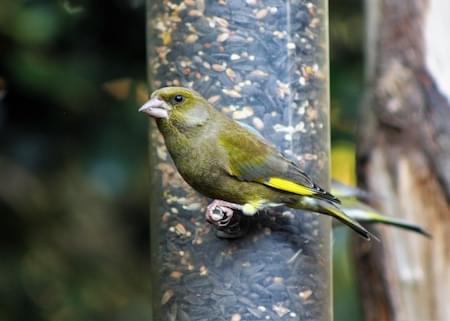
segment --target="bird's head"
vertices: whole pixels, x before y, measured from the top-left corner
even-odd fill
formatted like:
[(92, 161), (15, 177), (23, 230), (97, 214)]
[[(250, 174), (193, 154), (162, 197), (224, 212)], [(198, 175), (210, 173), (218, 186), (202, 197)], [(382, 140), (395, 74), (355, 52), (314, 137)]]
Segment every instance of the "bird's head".
[(199, 123), (207, 120), (209, 113), (209, 104), (201, 95), (191, 89), (180, 87), (165, 87), (152, 92), (151, 99), (144, 104), (139, 110), (159, 121), (167, 121), (176, 126), (188, 127), (198, 125)]

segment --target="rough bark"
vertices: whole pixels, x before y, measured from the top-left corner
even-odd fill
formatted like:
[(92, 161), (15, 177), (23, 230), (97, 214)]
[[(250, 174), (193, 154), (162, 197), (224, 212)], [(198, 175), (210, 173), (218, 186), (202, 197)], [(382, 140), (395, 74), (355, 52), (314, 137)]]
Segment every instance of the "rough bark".
[(355, 253), (366, 320), (450, 320), (450, 222), (450, 57), (449, 53), (450, 43), (450, 2), (446, 0), (367, 0), (367, 92), (363, 110), (358, 145), (358, 176), (362, 185), (374, 194), (379, 209), (389, 215), (402, 217), (422, 225), (434, 236), (431, 240), (387, 227), (379, 227), (375, 232), (381, 239), (380, 243), (355, 243)]

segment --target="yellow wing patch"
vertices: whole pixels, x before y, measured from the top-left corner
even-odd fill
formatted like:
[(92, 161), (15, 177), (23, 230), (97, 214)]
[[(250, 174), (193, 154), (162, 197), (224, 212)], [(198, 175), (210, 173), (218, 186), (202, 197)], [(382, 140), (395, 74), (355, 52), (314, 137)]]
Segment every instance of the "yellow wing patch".
[(304, 196), (310, 196), (316, 194), (316, 191), (315, 191), (308, 187), (300, 185), (291, 181), (285, 179), (274, 177), (273, 177), (264, 182), (265, 185), (278, 189)]

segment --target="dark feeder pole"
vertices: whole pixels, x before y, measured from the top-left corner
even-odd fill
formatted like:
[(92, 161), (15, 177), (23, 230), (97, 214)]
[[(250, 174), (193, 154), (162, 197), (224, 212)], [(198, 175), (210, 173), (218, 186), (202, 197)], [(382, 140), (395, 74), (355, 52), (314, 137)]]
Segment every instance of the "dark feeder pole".
[[(255, 128), (285, 154), (299, 163), (304, 170), (324, 187), (329, 187), (329, 95), (328, 72), (328, 27), (327, 0), (186, 0), (176, 2), (149, 0), (147, 20), (148, 36), (148, 65), (151, 90), (167, 86), (183, 86), (193, 88), (231, 117)], [(166, 150), (161, 136), (152, 122), (150, 131), (152, 184), (151, 189), (151, 232), (153, 320), (160, 321), (331, 320), (331, 260), (330, 243), (331, 229), (330, 218), (285, 208), (261, 212), (253, 217), (236, 216), (232, 224), (224, 228), (209, 224), (205, 219), (205, 209), (210, 200), (197, 194), (179, 176)]]

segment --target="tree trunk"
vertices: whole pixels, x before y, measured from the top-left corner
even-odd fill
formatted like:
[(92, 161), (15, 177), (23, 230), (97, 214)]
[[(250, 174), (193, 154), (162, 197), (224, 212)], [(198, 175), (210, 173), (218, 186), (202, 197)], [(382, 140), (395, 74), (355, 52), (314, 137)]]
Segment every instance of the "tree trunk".
[(450, 2), (446, 0), (366, 0), (367, 25), (367, 90), (358, 142), (358, 175), (361, 183), (373, 194), (379, 209), (389, 215), (403, 217), (423, 226), (433, 235), (431, 239), (386, 227), (379, 227), (375, 232), (382, 242), (356, 243), (355, 249), (359, 281), (366, 320), (450, 320), (450, 233), (450, 106), (449, 102), (450, 94)]

